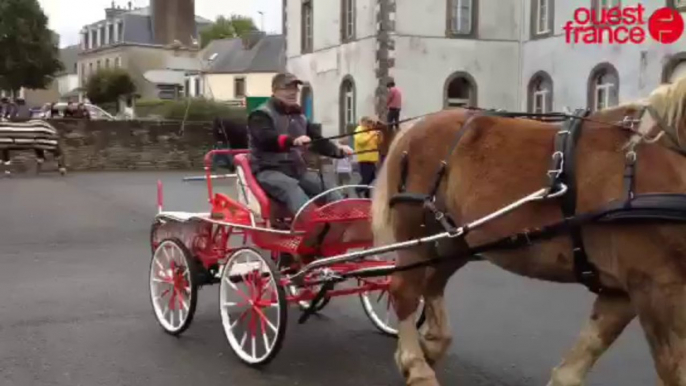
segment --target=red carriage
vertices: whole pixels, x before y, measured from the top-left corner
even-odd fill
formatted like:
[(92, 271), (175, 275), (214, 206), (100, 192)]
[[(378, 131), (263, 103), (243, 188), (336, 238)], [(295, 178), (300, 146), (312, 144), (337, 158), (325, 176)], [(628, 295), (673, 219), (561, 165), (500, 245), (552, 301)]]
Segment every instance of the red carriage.
[[(242, 361), (250, 365), (266, 364), (278, 353), (283, 340), (287, 322), (288, 305), (297, 305), (301, 313), (298, 323), (303, 323), (314, 313), (320, 311), (334, 296), (359, 295), (364, 312), (381, 332), (393, 336), (397, 333), (389, 318), (394, 317), (388, 294), (389, 274), (395, 268), (392, 260), (367, 253), (373, 241), (370, 225), (370, 199), (348, 198), (322, 205), (317, 202), (334, 190), (369, 188), (355, 185), (337, 187), (313, 198), (295, 215), (289, 213), (279, 204), (269, 199), (254, 178), (249, 165), (249, 155), (246, 150), (213, 150), (204, 157), (210, 212), (196, 213), (163, 211), (161, 183), (157, 185), (159, 210), (151, 231), (152, 259), (150, 269), (150, 293), (155, 316), (162, 327), (168, 334), (179, 335), (191, 325), (196, 305), (198, 287), (219, 283), (222, 325), (231, 348)], [(219, 153), (234, 157), (237, 199), (215, 190), (210, 173), (211, 158)], [(424, 318), (423, 311), (416, 321), (421, 324)]]

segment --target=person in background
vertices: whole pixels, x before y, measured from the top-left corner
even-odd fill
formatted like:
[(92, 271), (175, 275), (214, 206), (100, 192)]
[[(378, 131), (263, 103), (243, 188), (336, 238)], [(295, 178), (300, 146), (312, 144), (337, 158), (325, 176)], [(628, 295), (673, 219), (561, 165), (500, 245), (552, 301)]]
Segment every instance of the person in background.
[[(371, 185), (376, 177), (376, 168), (379, 161), (379, 155), (378, 148), (381, 134), (377, 131), (369, 131), (373, 123), (372, 118), (366, 116), (361, 119), (359, 126), (355, 130), (354, 141), (354, 145), (357, 155), (357, 159), (361, 176), (361, 180), (360, 185)], [(370, 191), (366, 189), (357, 189), (358, 196), (369, 198), (371, 197)]]
[[(352, 181), (352, 174), (353, 170), (352, 163), (352, 156), (347, 158), (334, 159), (334, 169), (336, 174), (337, 180), (337, 184), (340, 186), (349, 185)], [(349, 139), (345, 137), (338, 140), (339, 146), (349, 146)]]
[(26, 101), (22, 98), (17, 98), (16, 101), (16, 107), (13, 118), (19, 120), (27, 120), (31, 118), (31, 112), (29, 108), (26, 104)]
[(0, 100), (0, 120), (5, 119), (8, 117), (9, 110), (9, 102), (8, 98), (4, 97), (3, 96)]
[(401, 92), (397, 86), (392, 78), (387, 84), (388, 91), (387, 106), (388, 112), (387, 119), (387, 123), (392, 130), (398, 130), (398, 123), (400, 119), (400, 114), (402, 106), (402, 96)]
[(87, 108), (86, 108), (84, 103), (79, 103), (76, 108), (75, 112), (74, 117), (80, 119), (85, 119), (90, 120), (91, 118), (90, 113)]

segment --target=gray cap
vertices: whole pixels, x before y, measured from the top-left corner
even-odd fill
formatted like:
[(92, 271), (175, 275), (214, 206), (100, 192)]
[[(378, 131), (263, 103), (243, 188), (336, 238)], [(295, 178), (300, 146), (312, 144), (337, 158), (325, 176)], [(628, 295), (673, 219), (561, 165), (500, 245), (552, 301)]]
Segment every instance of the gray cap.
[(273, 77), (272, 82), (272, 90), (276, 90), (276, 89), (284, 87), (291, 84), (298, 84), (302, 85), (304, 83), (293, 74), (291, 73), (279, 73)]

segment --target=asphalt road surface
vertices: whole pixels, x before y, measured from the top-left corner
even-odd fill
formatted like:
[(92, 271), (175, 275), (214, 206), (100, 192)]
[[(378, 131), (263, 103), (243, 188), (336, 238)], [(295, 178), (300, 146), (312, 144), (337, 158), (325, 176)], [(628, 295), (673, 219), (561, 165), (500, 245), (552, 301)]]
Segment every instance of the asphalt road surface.
[[(270, 367), (259, 371), (244, 366), (234, 357), (222, 331), (218, 309), (218, 286), (201, 289), (196, 317), (190, 329), (179, 339), (164, 334), (153, 317), (148, 294), (149, 227), (156, 210), (156, 180), (164, 180), (166, 210), (206, 211), (206, 192), (203, 182), (184, 183), (180, 179), (189, 172), (72, 174), (65, 177), (51, 174), (0, 179), (0, 386), (58, 385), (73, 386), (122, 385), (225, 385), (248, 386), (274, 385), (381, 386), (403, 384), (392, 359), (395, 340), (379, 335), (364, 315), (357, 298), (337, 299), (325, 309), (322, 316), (302, 325), (296, 324), (297, 309), (292, 309), (284, 347)], [(455, 339), (448, 357), (438, 369), (443, 386), (504, 386), (545, 385), (550, 371), (572, 343), (589, 314), (592, 298), (582, 287), (544, 283), (515, 276), (485, 263), (475, 263), (452, 278), (448, 292), (450, 316)], [(587, 385), (654, 385), (656, 378), (646, 344), (637, 322), (633, 322), (613, 348), (598, 362)]]

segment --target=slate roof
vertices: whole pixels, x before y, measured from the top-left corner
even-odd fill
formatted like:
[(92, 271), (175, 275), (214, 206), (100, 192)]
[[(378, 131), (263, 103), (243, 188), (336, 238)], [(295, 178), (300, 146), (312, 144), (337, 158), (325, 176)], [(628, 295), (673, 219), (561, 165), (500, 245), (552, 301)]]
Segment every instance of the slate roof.
[(224, 39), (212, 41), (204, 50), (202, 56), (204, 60), (208, 60), (216, 52), (217, 56), (210, 65), (207, 72), (212, 73), (244, 73), (267, 72), (276, 72), (285, 71), (286, 67), (285, 38), (283, 35), (264, 35), (251, 49), (246, 49), (241, 38)]
[[(124, 32), (123, 41), (127, 43), (144, 44), (154, 44), (152, 19), (151, 14), (151, 9), (149, 6), (125, 12), (115, 18), (123, 20), (124, 26)], [(198, 31), (207, 25), (211, 24), (212, 21), (196, 15), (196, 27), (195, 36), (198, 37)], [(105, 18), (96, 22), (90, 24), (85, 27), (97, 26), (104, 22)]]
[(76, 66), (78, 59), (78, 55), (81, 50), (79, 45), (73, 45), (62, 48), (59, 53), (60, 59), (65, 69), (58, 74), (58, 76), (68, 74), (77, 74)]

